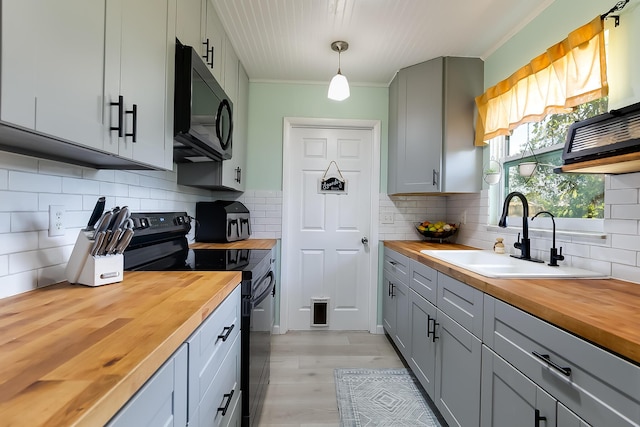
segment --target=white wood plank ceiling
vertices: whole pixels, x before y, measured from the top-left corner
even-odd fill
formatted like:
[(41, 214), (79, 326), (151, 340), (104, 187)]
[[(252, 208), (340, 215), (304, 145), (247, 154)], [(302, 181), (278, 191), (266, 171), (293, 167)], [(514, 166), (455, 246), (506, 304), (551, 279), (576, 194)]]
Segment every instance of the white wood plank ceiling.
[(349, 48), (341, 57), (342, 71), (352, 85), (387, 86), (398, 69), (440, 56), (453, 56), (486, 57), (548, 6), (554, 0), (291, 0), (211, 0), (221, 20), (231, 42), (252, 81), (298, 81), (327, 83), (338, 69), (338, 54), (330, 49), (331, 41), (342, 40), (349, 42)]

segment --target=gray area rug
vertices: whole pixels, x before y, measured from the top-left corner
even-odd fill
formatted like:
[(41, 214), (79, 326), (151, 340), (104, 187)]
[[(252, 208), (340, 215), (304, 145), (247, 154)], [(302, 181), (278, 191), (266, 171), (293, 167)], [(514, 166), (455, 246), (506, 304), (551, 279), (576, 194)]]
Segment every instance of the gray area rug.
[(382, 426), (408, 426), (415, 427), (419, 426), (436, 427), (441, 426), (421, 392), (419, 384), (413, 375), (406, 369), (335, 369), (335, 377), (338, 405), (340, 414), (341, 426), (347, 427)]

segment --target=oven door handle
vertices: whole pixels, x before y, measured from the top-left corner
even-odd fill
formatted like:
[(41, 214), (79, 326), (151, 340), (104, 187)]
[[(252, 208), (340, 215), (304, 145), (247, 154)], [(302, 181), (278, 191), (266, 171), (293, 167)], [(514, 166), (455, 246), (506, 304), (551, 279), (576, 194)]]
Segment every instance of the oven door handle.
[(268, 278), (269, 278), (269, 284), (257, 297), (253, 299), (252, 304), (255, 307), (259, 305), (263, 301), (264, 301), (271, 292), (274, 287), (275, 280), (275, 276), (273, 271), (271, 270), (264, 276), (261, 282)]

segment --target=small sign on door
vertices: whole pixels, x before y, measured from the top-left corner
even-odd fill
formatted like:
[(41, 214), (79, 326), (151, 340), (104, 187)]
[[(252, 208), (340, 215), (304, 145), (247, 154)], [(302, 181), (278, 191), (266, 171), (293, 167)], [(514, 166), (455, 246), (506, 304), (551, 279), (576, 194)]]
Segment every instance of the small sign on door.
[[(344, 178), (342, 174), (335, 161), (331, 161), (325, 172), (323, 176), (318, 183), (318, 192), (328, 194), (326, 193), (339, 194), (347, 194), (347, 182)], [(332, 176), (327, 178), (327, 175), (332, 164), (334, 164), (336, 168), (337, 172), (339, 176)]]

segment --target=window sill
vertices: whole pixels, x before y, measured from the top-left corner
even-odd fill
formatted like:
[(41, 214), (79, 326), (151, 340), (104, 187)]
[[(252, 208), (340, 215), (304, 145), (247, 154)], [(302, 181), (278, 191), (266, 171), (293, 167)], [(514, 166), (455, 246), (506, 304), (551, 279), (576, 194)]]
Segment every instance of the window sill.
[[(580, 239), (587, 239), (591, 240), (595, 239), (602, 240), (606, 239), (607, 235), (603, 232), (572, 231), (568, 230), (556, 230), (556, 237), (568, 237)], [(497, 225), (487, 225), (485, 230), (493, 232), (500, 232), (508, 234), (516, 234), (522, 232), (522, 227), (512, 226), (505, 228), (498, 227)], [(550, 229), (533, 228), (529, 227), (529, 233), (530, 237), (552, 237), (552, 230)]]

